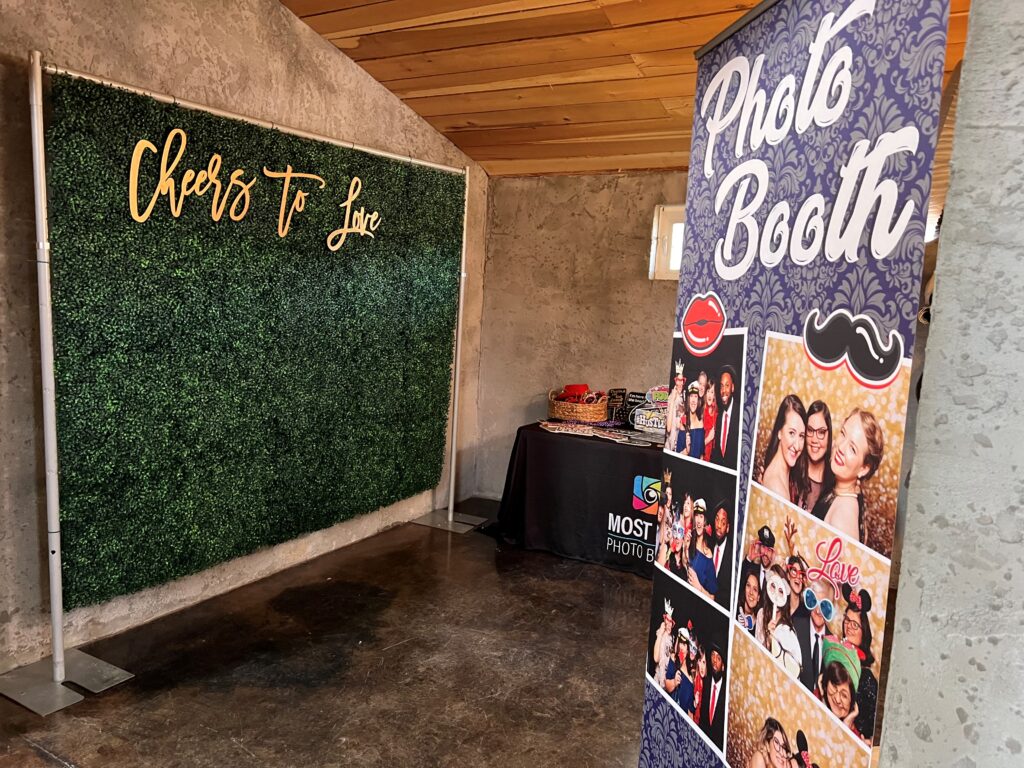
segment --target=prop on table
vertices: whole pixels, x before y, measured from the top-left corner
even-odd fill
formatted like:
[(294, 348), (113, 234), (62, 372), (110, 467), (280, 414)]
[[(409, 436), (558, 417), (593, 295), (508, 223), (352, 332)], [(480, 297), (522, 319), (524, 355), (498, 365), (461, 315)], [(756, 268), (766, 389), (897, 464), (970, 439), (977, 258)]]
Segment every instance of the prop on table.
[(551, 390), (549, 394), (548, 412), (549, 418), (568, 421), (591, 422), (602, 422), (607, 420), (608, 410), (608, 395), (602, 391), (592, 391), (587, 384), (575, 384), (564, 387), (561, 391)]
[(653, 405), (660, 408), (667, 408), (670, 388), (666, 385), (661, 385), (650, 388), (645, 397), (646, 401), (649, 405)]
[(645, 432), (658, 435), (663, 438), (666, 430), (666, 408), (651, 404), (636, 408), (630, 415), (631, 422), (635, 429)]
[(540, 421), (539, 426), (549, 432), (567, 434), (572, 434), (582, 436), (591, 436), (595, 433), (593, 427), (586, 425), (560, 422), (546, 421)]
[(609, 419), (604, 421), (589, 421), (585, 422), (565, 420), (566, 423), (581, 423), (591, 427), (598, 428), (611, 429), (628, 428), (628, 424), (622, 421)]
[(619, 443), (624, 442), (629, 438), (622, 435), (616, 430), (605, 428), (595, 428), (593, 431), (593, 436)]
[(632, 413), (638, 408), (647, 404), (646, 393), (630, 391), (626, 396), (625, 411), (625, 420), (632, 425), (633, 419)]
[(635, 429), (663, 437), (666, 430), (666, 423), (667, 403), (670, 390), (668, 386), (662, 385), (650, 388), (646, 393), (630, 392), (627, 398), (628, 421)]
[(642, 446), (649, 446), (655, 444), (651, 440), (643, 439), (636, 431), (631, 430), (608, 428), (594, 428), (593, 432), (593, 436), (623, 444)]
[(608, 390), (608, 421), (613, 422), (617, 422), (628, 423), (628, 418), (625, 410), (627, 389), (623, 388), (612, 388)]

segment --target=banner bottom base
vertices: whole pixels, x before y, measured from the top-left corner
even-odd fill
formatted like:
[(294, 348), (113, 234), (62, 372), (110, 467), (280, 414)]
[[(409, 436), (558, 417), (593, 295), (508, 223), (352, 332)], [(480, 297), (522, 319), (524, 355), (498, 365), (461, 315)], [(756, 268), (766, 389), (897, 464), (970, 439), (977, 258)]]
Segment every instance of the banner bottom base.
[[(47, 657), (37, 662), (14, 670), (0, 676), (0, 694), (35, 713), (44, 717), (83, 700), (83, 696), (62, 683), (53, 682), (53, 657)], [(131, 673), (76, 649), (71, 649), (65, 652), (65, 680), (93, 693), (99, 693), (134, 677)]]
[(438, 509), (411, 521), (415, 524), (436, 528), (462, 534), (467, 533), (487, 522), (487, 518), (467, 514), (455, 513), (453, 521), (448, 521), (448, 514), (446, 509)]

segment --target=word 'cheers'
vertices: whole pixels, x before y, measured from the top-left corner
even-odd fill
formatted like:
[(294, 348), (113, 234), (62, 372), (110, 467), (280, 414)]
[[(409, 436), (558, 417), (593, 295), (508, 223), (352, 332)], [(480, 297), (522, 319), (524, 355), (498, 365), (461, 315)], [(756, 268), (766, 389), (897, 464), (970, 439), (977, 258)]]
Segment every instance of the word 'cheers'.
[[(172, 217), (180, 217), (186, 200), (191, 197), (203, 197), (210, 193), (210, 214), (213, 221), (221, 221), (226, 212), (231, 221), (242, 221), (251, 207), (252, 190), (259, 178), (255, 175), (247, 180), (244, 169), (234, 169), (226, 180), (221, 180), (222, 158), (218, 153), (212, 154), (206, 167), (199, 170), (189, 168), (178, 174), (178, 168), (186, 149), (188, 139), (185, 130), (176, 127), (169, 133), (161, 151), (150, 141), (143, 139), (137, 142), (133, 152), (130, 167), (128, 196), (131, 215), (136, 222), (143, 223), (149, 219), (161, 198), (166, 198)], [(316, 174), (296, 172), (289, 164), (284, 171), (272, 171), (264, 166), (263, 175), (270, 179), (283, 182), (277, 227), (279, 237), (284, 238), (290, 230), (294, 214), (303, 211), (310, 192), (299, 187), (302, 182), (313, 182), (319, 190), (326, 188), (326, 181)], [(367, 212), (364, 206), (356, 207), (356, 201), (362, 190), (362, 180), (354, 176), (349, 185), (346, 198), (339, 206), (344, 212), (343, 224), (326, 237), (328, 250), (338, 251), (350, 234), (372, 237), (382, 222), (378, 211)], [(144, 158), (149, 153), (160, 156), (159, 179), (143, 208), (140, 204), (140, 172)]]

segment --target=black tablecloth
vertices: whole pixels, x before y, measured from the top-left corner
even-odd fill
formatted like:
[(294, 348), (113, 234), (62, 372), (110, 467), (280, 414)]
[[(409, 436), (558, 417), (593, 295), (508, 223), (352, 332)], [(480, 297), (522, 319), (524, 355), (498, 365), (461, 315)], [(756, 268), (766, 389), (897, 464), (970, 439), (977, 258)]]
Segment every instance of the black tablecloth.
[[(647, 447), (619, 444), (599, 438), (550, 433), (535, 424), (520, 427), (512, 453), (499, 513), (501, 535), (522, 546), (630, 571), (651, 578), (657, 524), (656, 505), (651, 509), (652, 485), (661, 481), (662, 453), (657, 446)], [(641, 496), (634, 503), (634, 492)], [(642, 500), (647, 489), (647, 501)]]

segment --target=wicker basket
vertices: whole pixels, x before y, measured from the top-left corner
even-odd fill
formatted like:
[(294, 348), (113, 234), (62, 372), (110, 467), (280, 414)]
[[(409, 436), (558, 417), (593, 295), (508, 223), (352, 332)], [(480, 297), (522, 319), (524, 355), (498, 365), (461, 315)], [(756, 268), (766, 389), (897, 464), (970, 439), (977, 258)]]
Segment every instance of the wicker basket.
[(560, 392), (552, 389), (549, 393), (548, 406), (548, 414), (550, 418), (568, 421), (591, 422), (601, 422), (607, 420), (608, 410), (608, 403), (607, 396), (603, 396), (598, 402), (589, 404), (566, 402), (554, 400)]

